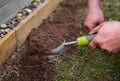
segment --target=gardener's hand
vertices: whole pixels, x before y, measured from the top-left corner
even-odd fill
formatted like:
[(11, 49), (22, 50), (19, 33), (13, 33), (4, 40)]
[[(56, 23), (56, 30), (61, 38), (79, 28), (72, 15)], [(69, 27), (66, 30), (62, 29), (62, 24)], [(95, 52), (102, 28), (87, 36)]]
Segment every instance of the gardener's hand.
[(84, 23), (85, 25), (89, 30), (90, 31), (92, 31), (94, 28), (95, 27), (99, 24), (102, 24), (100, 23), (104, 22), (104, 16), (102, 11), (100, 7), (100, 0), (88, 0), (88, 12)]
[(98, 8), (98, 9), (93, 10), (95, 9), (91, 10), (89, 10), (87, 16), (85, 20), (85, 24), (84, 22), (85, 26), (90, 30), (88, 31), (92, 31), (95, 27), (103, 22), (104, 22), (104, 16), (102, 10)]
[(97, 46), (103, 49), (108, 51), (109, 52), (115, 52), (119, 50), (120, 50), (120, 22), (116, 21), (111, 21), (109, 22), (105, 22), (96, 27), (93, 31), (90, 32), (90, 34), (97, 32), (97, 34), (93, 40), (91, 41), (89, 45), (90, 49), (95, 49)]

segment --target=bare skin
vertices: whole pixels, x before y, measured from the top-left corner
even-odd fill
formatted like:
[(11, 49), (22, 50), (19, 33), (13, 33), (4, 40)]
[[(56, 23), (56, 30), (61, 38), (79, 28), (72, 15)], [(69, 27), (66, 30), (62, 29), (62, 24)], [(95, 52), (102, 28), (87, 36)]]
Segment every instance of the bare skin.
[(104, 16), (102, 10), (100, 8), (100, 0), (88, 0), (88, 11), (85, 21), (85, 25), (89, 30), (90, 31), (89, 34), (97, 33), (94, 39), (90, 42), (89, 47), (91, 49), (95, 49), (96, 47), (100, 47), (102, 49), (112, 53), (114, 52), (118, 52), (116, 51), (120, 50), (120, 22), (116, 21), (114, 21), (104, 22)]
[(120, 22), (116, 21), (108, 21), (110, 22), (105, 22), (99, 25), (95, 28), (94, 29), (94, 30), (89, 33), (92, 34), (96, 32), (97, 32), (97, 34), (93, 40), (91, 41), (89, 45), (90, 49), (95, 49), (96, 47), (100, 47), (100, 48), (108, 51), (109, 52), (113, 53), (114, 52), (118, 52), (116, 51), (120, 50)]
[(85, 24), (84, 22), (85, 26), (90, 30), (88, 31), (92, 31), (96, 26), (97, 25), (102, 23), (103, 21), (104, 23), (104, 15), (100, 7), (100, 0), (88, 0), (88, 12), (85, 20)]

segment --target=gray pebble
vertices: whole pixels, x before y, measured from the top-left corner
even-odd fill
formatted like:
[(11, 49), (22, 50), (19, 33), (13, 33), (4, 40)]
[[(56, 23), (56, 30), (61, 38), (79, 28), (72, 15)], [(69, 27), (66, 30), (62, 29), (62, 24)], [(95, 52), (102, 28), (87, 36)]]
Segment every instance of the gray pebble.
[(16, 19), (13, 19), (9, 22), (12, 22), (10, 23), (14, 25), (14, 26), (18, 25), (18, 24), (20, 21)]
[(39, 3), (37, 2), (33, 2), (33, 4), (32, 5), (37, 8), (39, 5)]
[(0, 33), (1, 31), (2, 33), (6, 31), (4, 29), (0, 29)]
[(3, 38), (4, 37), (4, 33), (3, 35), (2, 33), (0, 37)]
[(28, 8), (24, 9), (25, 12), (27, 12), (27, 14), (31, 14), (32, 12), (32, 10)]
[(1, 27), (2, 28), (7, 28), (7, 25), (5, 24), (1, 24), (0, 28)]
[(4, 30), (6, 33), (7, 33), (12, 29), (8, 28)]
[(13, 29), (14, 27), (15, 26), (11, 24), (9, 25), (8, 26), (9, 29)]
[(17, 17), (18, 20), (22, 20), (23, 19), (23, 15), (22, 17)]

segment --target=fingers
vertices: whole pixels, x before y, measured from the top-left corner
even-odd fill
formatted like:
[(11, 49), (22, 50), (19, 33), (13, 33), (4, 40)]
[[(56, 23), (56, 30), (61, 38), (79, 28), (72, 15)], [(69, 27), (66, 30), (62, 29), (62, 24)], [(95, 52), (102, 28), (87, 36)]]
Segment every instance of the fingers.
[(84, 24), (89, 30), (91, 34), (98, 32), (98, 31), (102, 26), (103, 24), (102, 23), (103, 21), (99, 22), (98, 24), (96, 23), (92, 23), (88, 22), (90, 23), (85, 22)]
[(90, 42), (89, 47), (91, 50), (95, 49), (95, 48), (100, 46), (100, 40), (97, 35), (96, 35), (94, 39)]
[(94, 48), (98, 47), (108, 52), (109, 53), (114, 53), (118, 51), (119, 50), (114, 47), (110, 47), (112, 46), (106, 43), (102, 43), (104, 42), (97, 36), (90, 42), (89, 47), (91, 50), (96, 49)]
[(89, 22), (85, 22), (84, 24), (88, 29), (90, 32), (94, 29), (95, 25)]
[(99, 25), (92, 30), (89, 34), (92, 34), (97, 33), (102, 26), (104, 24), (101, 24)]
[(104, 49), (110, 53), (114, 53), (118, 51), (119, 50), (111, 47), (107, 47)]

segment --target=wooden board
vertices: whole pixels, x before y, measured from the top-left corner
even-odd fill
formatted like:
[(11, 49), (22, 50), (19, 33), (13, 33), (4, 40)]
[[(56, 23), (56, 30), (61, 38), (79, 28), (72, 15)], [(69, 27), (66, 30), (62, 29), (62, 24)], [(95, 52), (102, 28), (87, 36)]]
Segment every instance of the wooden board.
[(47, 18), (53, 11), (62, 0), (47, 0), (44, 4), (35, 10), (32, 12), (34, 13), (32, 13), (22, 21), (21, 22), (18, 26), (8, 33), (4, 38), (0, 39), (0, 67), (11, 54), (15, 49), (16, 48), (21, 46), (25, 40), (29, 33), (32, 29), (38, 27), (42, 22), (42, 20)]
[(53, 11), (60, 2), (62, 0), (47, 0), (42, 6), (37, 9), (23, 21), (21, 22), (19, 26), (17, 26), (14, 30), (16, 31), (17, 39), (17, 46), (20, 47), (22, 45), (29, 33), (32, 29), (37, 27), (41, 24), (42, 20), (47, 18), (50, 14), (52, 11), (53, 13)]
[(8, 57), (9, 57), (11, 53), (15, 50), (16, 46), (16, 38), (15, 31), (10, 31), (12, 32), (8, 32), (10, 33), (8, 34), (2, 39), (0, 39), (0, 67), (2, 65), (7, 58)]

